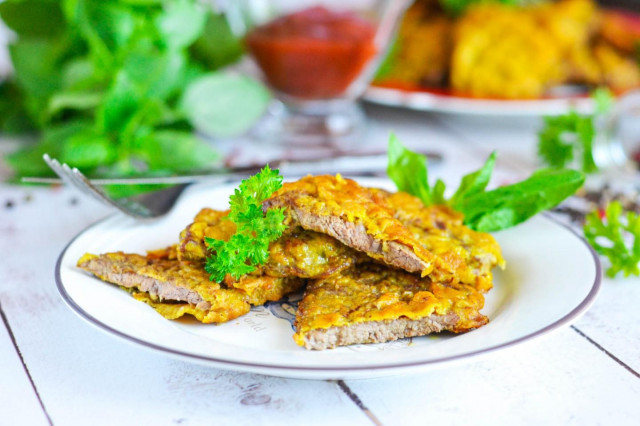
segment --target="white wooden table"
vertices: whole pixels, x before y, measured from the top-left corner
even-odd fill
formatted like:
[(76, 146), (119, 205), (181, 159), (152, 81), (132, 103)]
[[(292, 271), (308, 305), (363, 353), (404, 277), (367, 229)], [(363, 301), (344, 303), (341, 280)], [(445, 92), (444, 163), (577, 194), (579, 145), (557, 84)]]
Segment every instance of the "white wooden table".
[[(62, 302), (54, 283), (54, 266), (59, 253), (73, 236), (100, 218), (113, 212), (67, 188), (41, 188), (0, 185), (0, 425), (157, 425), (182, 424), (186, 425), (329, 424), (335, 425), (476, 424), (504, 425), (525, 424), (626, 425), (640, 424), (640, 278), (605, 280), (594, 306), (573, 325), (543, 338), (465, 363), (410, 376), (358, 381), (303, 381), (232, 372), (182, 361), (130, 344), (103, 333), (83, 322)], [(441, 151), (446, 161), (431, 168), (431, 173), (453, 182), (464, 172), (478, 167), (492, 149), (500, 151), (499, 170), (501, 176), (522, 177), (535, 167), (535, 121), (470, 120), (370, 107), (376, 133), (394, 130), (407, 144)]]

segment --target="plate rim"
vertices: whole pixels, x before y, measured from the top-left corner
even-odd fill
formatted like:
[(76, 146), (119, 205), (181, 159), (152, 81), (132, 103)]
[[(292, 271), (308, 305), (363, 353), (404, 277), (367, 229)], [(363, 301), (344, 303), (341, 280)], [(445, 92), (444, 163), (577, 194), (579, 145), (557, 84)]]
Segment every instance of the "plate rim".
[[(97, 319), (76, 303), (67, 291), (63, 283), (61, 274), (62, 262), (68, 250), (76, 240), (87, 232), (109, 220), (122, 215), (118, 213), (111, 214), (89, 225), (78, 233), (63, 249), (57, 259), (55, 269), (55, 277), (57, 290), (65, 303), (73, 312), (86, 322), (102, 331), (136, 345), (191, 361), (212, 365), (225, 366), (232, 370), (258, 372), (284, 377), (302, 377), (290, 375), (297, 372), (322, 373), (356, 373), (365, 371), (390, 372), (415, 368), (449, 364), (458, 361), (473, 359), (496, 351), (512, 347), (535, 339), (567, 325), (578, 319), (594, 302), (602, 284), (602, 266), (597, 254), (587, 241), (570, 226), (544, 211), (540, 216), (566, 229), (582, 243), (586, 246), (594, 262), (596, 270), (594, 280), (588, 293), (580, 303), (570, 311), (557, 320), (545, 326), (526, 335), (496, 345), (451, 356), (446, 356), (420, 361), (398, 362), (383, 365), (367, 366), (321, 367), (262, 364), (253, 362), (237, 361), (191, 353), (146, 341), (120, 331)], [(290, 374), (278, 374), (285, 371)], [(309, 377), (313, 379), (318, 377)]]
[(407, 89), (387, 87), (373, 84), (368, 87), (362, 97), (365, 101), (384, 106), (406, 108), (419, 111), (475, 116), (499, 116), (522, 117), (551, 116), (563, 114), (572, 108), (579, 112), (586, 113), (592, 112), (595, 104), (591, 98), (578, 96), (562, 96), (546, 98), (524, 99), (506, 99), (472, 98), (450, 95), (444, 95), (427, 91), (414, 91)]

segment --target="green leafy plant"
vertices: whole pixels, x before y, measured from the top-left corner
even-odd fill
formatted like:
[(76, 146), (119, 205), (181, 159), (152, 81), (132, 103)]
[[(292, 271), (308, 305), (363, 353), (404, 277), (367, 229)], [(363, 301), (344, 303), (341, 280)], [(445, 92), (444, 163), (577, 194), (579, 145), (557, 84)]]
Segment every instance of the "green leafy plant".
[(426, 158), (409, 150), (400, 143), (393, 134), (389, 140), (389, 162), (387, 172), (399, 190), (407, 192), (421, 199), (424, 205), (445, 204), (464, 214), (464, 223), (472, 229), (488, 232), (509, 228), (523, 222), (540, 212), (552, 208), (571, 195), (583, 185), (585, 177), (578, 171), (567, 169), (542, 169), (535, 172), (526, 180), (492, 190), (486, 191), (496, 159), (496, 154), (492, 153), (480, 169), (464, 176), (454, 194), (447, 200), (444, 195), (446, 187), (444, 182), (438, 179), (432, 187), (429, 183)]
[(221, 283), (228, 274), (236, 279), (255, 270), (257, 265), (264, 264), (269, 258), (269, 244), (279, 238), (286, 228), (283, 208), (272, 208), (263, 213), (262, 202), (269, 197), (282, 186), (282, 178), (277, 170), (271, 170), (267, 165), (257, 174), (243, 181), (230, 197), (230, 212), (227, 218), (236, 225), (236, 233), (227, 241), (205, 237), (205, 241), (211, 253), (206, 262), (205, 270), (211, 274), (211, 279)]
[(572, 162), (577, 161), (581, 170), (585, 173), (592, 173), (598, 170), (593, 157), (593, 146), (595, 135), (595, 121), (596, 117), (607, 112), (611, 109), (613, 102), (612, 94), (607, 89), (597, 89), (592, 95), (596, 105), (596, 110), (594, 114), (588, 115), (580, 114), (573, 109), (566, 114), (553, 117), (545, 117), (544, 126), (538, 134), (538, 155), (548, 167), (560, 168), (569, 166)]
[(616, 200), (608, 204), (602, 216), (600, 211), (593, 211), (586, 216), (584, 227), (584, 233), (587, 240), (598, 253), (608, 258), (610, 265), (606, 272), (609, 277), (614, 277), (621, 273), (625, 276), (640, 275), (640, 215), (630, 212), (624, 212), (622, 205)]
[(500, 3), (510, 5), (516, 5), (523, 4), (527, 3), (527, 0), (440, 0), (440, 4), (445, 11), (454, 16), (457, 16), (461, 14), (470, 6), (474, 4), (481, 3)]
[(243, 52), (241, 41), (232, 35), (225, 19), (197, 0), (7, 0), (0, 4), (0, 17), (18, 35), (9, 50), (15, 72), (10, 80), (0, 84), (0, 127), (4, 131), (38, 130), (39, 142), (12, 154), (5, 159), (18, 175), (47, 175), (51, 173), (40, 157), (45, 152), (94, 176), (162, 175), (209, 166), (218, 157), (211, 145), (194, 134), (194, 127), (212, 136), (226, 136), (244, 131), (264, 111), (270, 95), (259, 83), (242, 76), (231, 75), (215, 70), (237, 60)]

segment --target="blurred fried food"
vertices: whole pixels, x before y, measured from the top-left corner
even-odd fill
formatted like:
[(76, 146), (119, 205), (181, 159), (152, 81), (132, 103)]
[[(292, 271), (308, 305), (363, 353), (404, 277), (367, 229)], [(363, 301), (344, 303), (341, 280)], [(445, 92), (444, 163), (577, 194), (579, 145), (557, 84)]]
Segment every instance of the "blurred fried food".
[(438, 4), (436, 0), (417, 1), (406, 13), (399, 31), (398, 38), (400, 48), (396, 51), (395, 64), (386, 78), (396, 81), (409, 82), (427, 86), (440, 86), (446, 84), (452, 47), (451, 31), (455, 20), (436, 9)]
[(635, 47), (640, 40), (640, 24), (624, 14), (600, 10), (593, 0), (565, 0), (521, 6), (482, 2), (472, 5), (457, 19), (450, 18), (434, 0), (415, 2), (408, 12), (401, 28), (392, 71), (385, 77), (386, 81), (426, 87), (446, 87), (461, 95), (506, 98), (533, 98), (543, 96), (550, 88), (567, 83), (591, 86), (607, 86), (616, 91), (624, 91), (640, 86), (640, 67), (633, 56)]

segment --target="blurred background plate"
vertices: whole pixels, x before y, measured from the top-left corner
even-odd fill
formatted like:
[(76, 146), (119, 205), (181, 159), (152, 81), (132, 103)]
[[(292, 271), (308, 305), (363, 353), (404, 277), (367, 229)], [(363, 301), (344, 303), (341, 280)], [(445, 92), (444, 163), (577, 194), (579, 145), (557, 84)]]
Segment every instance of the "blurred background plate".
[(536, 116), (565, 114), (571, 107), (582, 113), (591, 113), (594, 107), (593, 98), (581, 96), (552, 97), (541, 99), (513, 100), (469, 98), (461, 97), (424, 89), (415, 90), (386, 87), (373, 85), (367, 89), (363, 98), (367, 101), (388, 106), (403, 107), (418, 110), (470, 115), (509, 116)]

